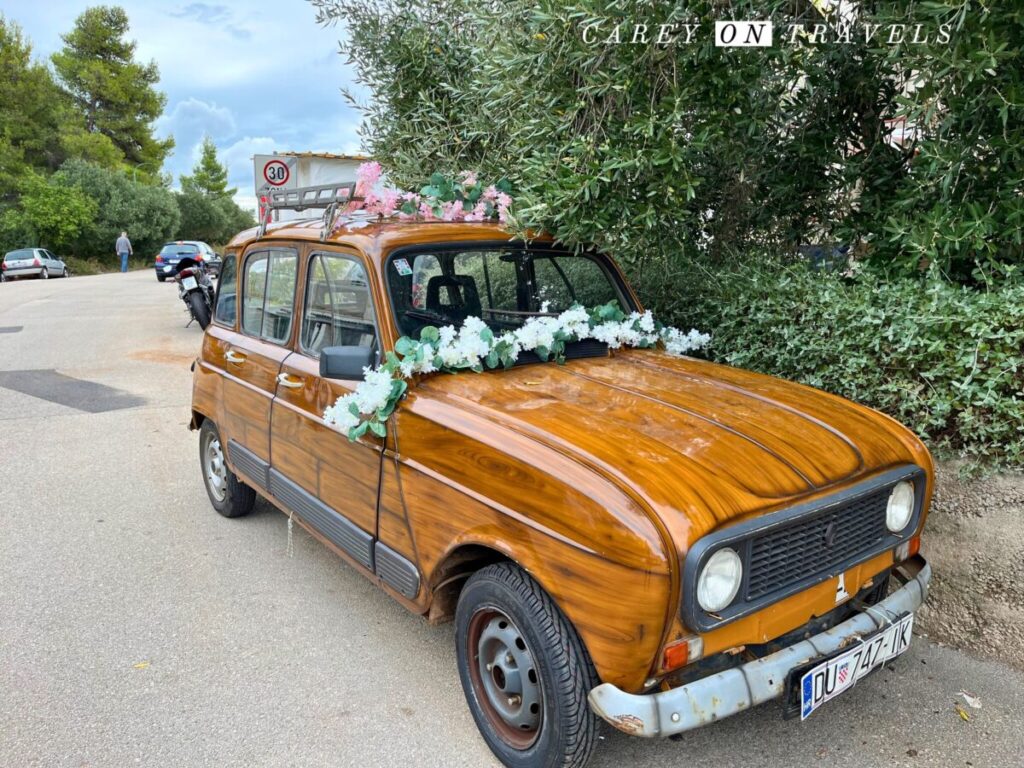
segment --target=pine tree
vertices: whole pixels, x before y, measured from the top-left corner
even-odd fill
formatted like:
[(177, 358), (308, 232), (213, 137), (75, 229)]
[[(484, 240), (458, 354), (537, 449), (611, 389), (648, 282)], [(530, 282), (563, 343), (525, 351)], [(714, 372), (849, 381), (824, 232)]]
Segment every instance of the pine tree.
[(205, 136), (203, 141), (201, 157), (194, 167), (192, 176), (181, 175), (180, 179), (183, 192), (197, 192), (211, 198), (232, 198), (237, 192), (237, 188), (228, 189), (228, 169), (218, 161), (216, 145), (209, 136)]
[(51, 57), (63, 87), (83, 114), (87, 131), (107, 136), (123, 154), (127, 163), (155, 176), (173, 145), (173, 139), (157, 140), (153, 134), (153, 123), (161, 115), (167, 97), (155, 89), (160, 74), (154, 61), (144, 65), (135, 60), (136, 43), (125, 39), (129, 29), (128, 15), (118, 6), (99, 6), (89, 8), (78, 17), (71, 32), (63, 36), (65, 46)]

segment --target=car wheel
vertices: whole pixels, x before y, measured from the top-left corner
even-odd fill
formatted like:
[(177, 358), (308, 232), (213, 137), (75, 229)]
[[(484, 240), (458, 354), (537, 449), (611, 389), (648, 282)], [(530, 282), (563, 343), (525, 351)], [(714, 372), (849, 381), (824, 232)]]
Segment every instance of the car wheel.
[(41, 279), (49, 279), (50, 275), (49, 277), (48, 269), (44, 267), (41, 271), (40, 276)]
[(157, 273), (156, 278), (160, 283), (165, 282), (166, 278), (164, 275), (158, 274)]
[(193, 315), (201, 328), (205, 330), (210, 322), (210, 309), (203, 295), (198, 291), (193, 291), (188, 298), (190, 308)]
[(70, 274), (66, 266), (62, 269), (61, 277), (63, 278), (67, 278), (71, 275)]
[(255, 490), (243, 483), (228, 467), (223, 446), (216, 426), (211, 421), (205, 420), (200, 431), (200, 459), (204, 483), (212, 505), (217, 512), (225, 517), (231, 518), (243, 516), (249, 513), (255, 504), (256, 494)]
[(460, 678), (472, 715), (488, 746), (504, 765), (514, 768), (565, 768), (585, 766), (597, 742), (598, 720), (588, 707), (587, 694), (598, 682), (596, 672), (578, 634), (540, 585), (515, 564), (503, 563), (483, 568), (471, 577), (461, 592), (456, 612), (456, 648)]

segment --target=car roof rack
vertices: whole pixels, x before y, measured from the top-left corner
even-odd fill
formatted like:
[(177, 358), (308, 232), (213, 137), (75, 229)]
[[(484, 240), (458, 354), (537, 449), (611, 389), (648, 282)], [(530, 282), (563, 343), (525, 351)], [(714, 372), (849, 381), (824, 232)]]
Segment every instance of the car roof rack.
[(258, 237), (264, 236), (273, 211), (278, 210), (303, 211), (309, 209), (324, 209), (323, 224), (320, 238), (323, 242), (334, 228), (341, 207), (355, 201), (364, 199), (355, 195), (356, 181), (343, 183), (311, 186), (288, 189), (272, 190), (267, 194), (265, 204), (265, 213), (260, 222)]

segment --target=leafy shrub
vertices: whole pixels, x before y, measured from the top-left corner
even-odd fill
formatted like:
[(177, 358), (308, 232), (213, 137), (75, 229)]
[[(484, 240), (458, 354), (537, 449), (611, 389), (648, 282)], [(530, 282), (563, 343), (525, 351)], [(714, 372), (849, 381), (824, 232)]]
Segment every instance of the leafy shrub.
[[(339, 21), (347, 28), (342, 48), (373, 98), (364, 105), (366, 145), (401, 187), (435, 170), (452, 172), (471, 167), (490, 177), (508, 176), (516, 189), (517, 215), (524, 226), (547, 230), (569, 245), (596, 243), (643, 270), (670, 268), (677, 254), (713, 261), (755, 248), (781, 252), (807, 242), (858, 243), (878, 270), (911, 276), (929, 262), (959, 281), (976, 282), (976, 263), (990, 271), (1021, 264), (1024, 160), (1024, 78), (1021, 4), (937, 0), (925, 3), (848, 3), (860, 29), (867, 25), (920, 24), (929, 32), (929, 43), (867, 43), (859, 32), (852, 41), (803, 44), (779, 39), (771, 49), (716, 48), (710, 30), (738, 7), (740, 18), (773, 19), (780, 39), (791, 22), (811, 27), (823, 21), (815, 3), (786, 0), (655, 2), (648, 0), (449, 0), (311, 0), (324, 24)], [(617, 21), (649, 25), (699, 22), (701, 31), (691, 43), (610, 44), (605, 41)], [(895, 147), (888, 120), (903, 116), (912, 128), (912, 143)], [(599, 26), (588, 43), (582, 30), (591, 23)], [(936, 32), (947, 23), (948, 41)]]
[(176, 236), (180, 215), (174, 195), (168, 189), (134, 182), (123, 173), (109, 170), (85, 161), (73, 160), (65, 162), (53, 178), (53, 183), (70, 188), (77, 188), (96, 203), (96, 216), (73, 241), (71, 251), (78, 256), (112, 255), (116, 239), (122, 230), (127, 231), (137, 255), (154, 254), (164, 242)]
[(677, 285), (683, 295), (674, 312), (676, 322), (691, 323), (713, 333), (710, 356), (721, 362), (803, 382), (886, 412), (918, 432), (934, 450), (960, 453), (989, 465), (1024, 466), (1024, 285), (1006, 285), (987, 291), (970, 290), (941, 280), (880, 282), (868, 276), (852, 279), (816, 273), (800, 267), (775, 268), (764, 264)]
[(77, 237), (91, 225), (96, 213), (96, 203), (76, 187), (56, 183), (53, 178), (48, 179), (29, 170), (21, 179), (21, 196), (17, 206), (4, 211), (0, 225), (0, 242), (6, 247), (40, 246), (59, 252), (65, 251)]

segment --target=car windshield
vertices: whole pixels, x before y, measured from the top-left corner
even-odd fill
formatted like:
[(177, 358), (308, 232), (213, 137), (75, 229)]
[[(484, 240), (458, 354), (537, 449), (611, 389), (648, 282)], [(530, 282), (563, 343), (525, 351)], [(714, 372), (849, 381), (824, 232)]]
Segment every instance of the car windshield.
[(191, 255), (199, 252), (199, 247), (192, 244), (168, 244), (163, 247), (160, 255)]
[(4, 260), (10, 262), (22, 260), (30, 260), (35, 258), (35, 252), (31, 249), (21, 249), (6, 253)]
[(496, 332), (517, 328), (530, 316), (558, 313), (576, 304), (590, 307), (615, 301), (625, 308), (632, 308), (628, 295), (604, 259), (593, 255), (575, 255), (554, 249), (495, 247), (478, 249), (450, 249), (418, 253), (405, 252), (391, 257), (388, 264), (387, 281), (400, 332), (415, 338), (424, 326), (460, 325), (469, 316), (479, 317)]

